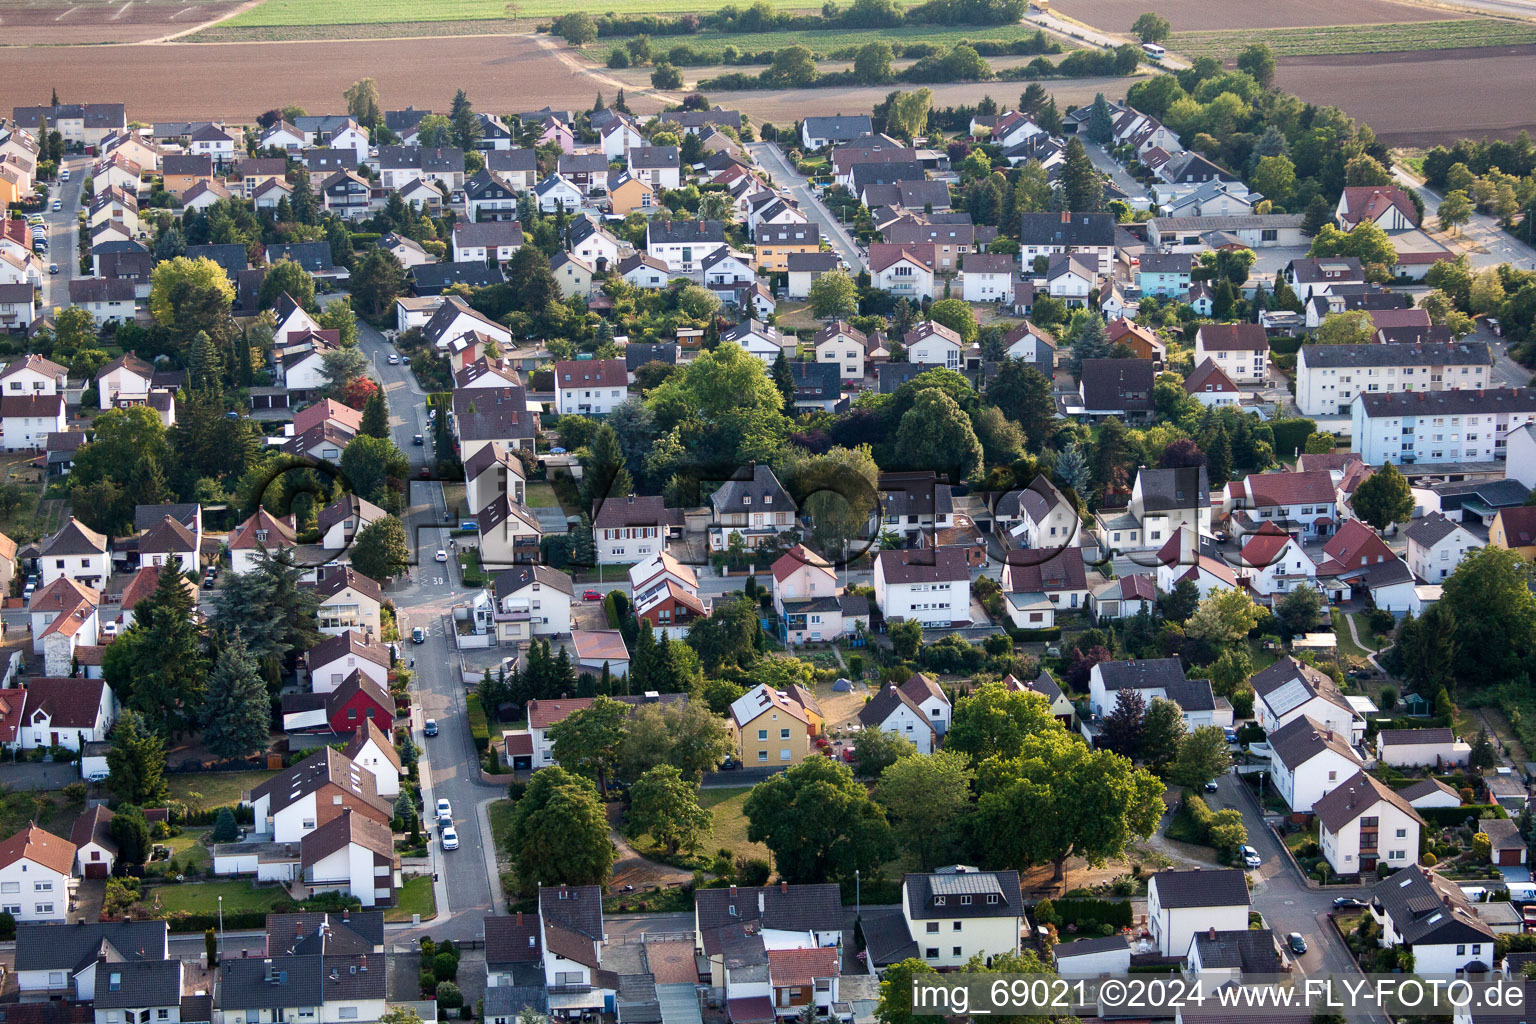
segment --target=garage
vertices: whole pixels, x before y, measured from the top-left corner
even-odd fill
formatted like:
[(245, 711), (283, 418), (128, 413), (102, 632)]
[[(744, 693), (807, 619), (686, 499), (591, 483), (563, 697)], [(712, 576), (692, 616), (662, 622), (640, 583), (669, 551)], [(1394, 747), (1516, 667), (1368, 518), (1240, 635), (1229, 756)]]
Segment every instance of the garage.
[(99, 863), (89, 863), (85, 865), (84, 877), (89, 878), (104, 878), (108, 877), (108, 866), (103, 862)]

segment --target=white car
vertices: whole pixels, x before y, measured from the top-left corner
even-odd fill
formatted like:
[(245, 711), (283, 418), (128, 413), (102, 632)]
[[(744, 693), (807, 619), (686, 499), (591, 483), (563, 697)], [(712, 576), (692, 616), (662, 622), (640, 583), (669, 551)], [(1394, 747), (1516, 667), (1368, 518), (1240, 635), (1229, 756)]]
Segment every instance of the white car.
[(395, 353), (391, 353), (388, 357), (387, 361), (389, 365), (396, 365), (400, 364), (401, 360), (399, 355)]
[(443, 829), (441, 833), (441, 845), (444, 850), (456, 850), (459, 846), (459, 839), (455, 829), (451, 825)]
[(1256, 868), (1260, 866), (1261, 862), (1260, 856), (1256, 849), (1250, 846), (1243, 846), (1241, 849), (1242, 860), (1247, 868)]
[(443, 549), (438, 549), (436, 552), (435, 559), (437, 562), (444, 563), (448, 560), (447, 552)]
[(70, 170), (66, 168), (60, 171), (59, 176), (61, 181), (70, 181)]
[(451, 819), (452, 815), (451, 802), (446, 798), (439, 798), (436, 802), (436, 814), (439, 819), (447, 817)]

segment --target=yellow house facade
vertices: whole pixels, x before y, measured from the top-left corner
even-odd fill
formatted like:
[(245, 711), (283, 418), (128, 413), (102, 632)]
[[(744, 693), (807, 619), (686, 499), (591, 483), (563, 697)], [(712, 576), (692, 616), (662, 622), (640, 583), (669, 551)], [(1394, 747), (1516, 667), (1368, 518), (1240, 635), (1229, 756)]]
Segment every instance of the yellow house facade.
[(634, 212), (640, 212), (648, 215), (656, 206), (654, 189), (649, 184), (625, 173), (610, 190), (609, 197), (612, 214), (622, 216)]
[(1492, 546), (1516, 551), (1527, 559), (1536, 558), (1536, 506), (1520, 506), (1500, 509), (1496, 514), (1489, 531), (1489, 542)]
[(813, 752), (812, 740), (821, 722), (820, 708), (810, 711), (796, 700), (765, 685), (759, 685), (732, 704), (728, 728), (736, 756), (744, 766), (786, 766), (800, 763)]
[(759, 267), (774, 271), (787, 272), (789, 256), (793, 253), (815, 253), (820, 251), (821, 241), (818, 225), (806, 223), (784, 224), (762, 225), (758, 227), (754, 240)]

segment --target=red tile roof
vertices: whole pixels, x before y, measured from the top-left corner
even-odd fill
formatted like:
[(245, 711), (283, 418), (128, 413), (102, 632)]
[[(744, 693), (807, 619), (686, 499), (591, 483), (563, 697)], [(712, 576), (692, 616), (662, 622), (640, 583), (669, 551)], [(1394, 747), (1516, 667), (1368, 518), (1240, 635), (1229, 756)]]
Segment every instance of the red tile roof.
[(1274, 563), (1290, 542), (1291, 538), (1287, 533), (1272, 522), (1265, 522), (1258, 531), (1246, 538), (1240, 555), (1245, 564), (1258, 568), (1264, 568)]
[(817, 979), (833, 978), (840, 974), (838, 950), (834, 947), (818, 947), (806, 949), (774, 949), (768, 951), (770, 981), (776, 987), (811, 987)]
[(830, 565), (823, 558), (801, 544), (796, 544), (772, 564), (771, 570), (775, 580), (782, 582), (804, 567), (819, 568), (832, 575)]
[(34, 826), (30, 825), (0, 845), (0, 867), (7, 867), (22, 859), (30, 860), (59, 873), (67, 875), (71, 873), (76, 851), (74, 844)]
[(1186, 393), (1191, 395), (1202, 392), (1223, 393), (1236, 393), (1240, 390), (1209, 356), (1186, 380), (1184, 386)]
[(1267, 352), (1269, 348), (1268, 339), (1263, 327), (1258, 324), (1207, 324), (1199, 328), (1197, 337), (1202, 347), (1208, 351), (1252, 351)]
[(1326, 471), (1306, 472), (1282, 472), (1251, 475), (1245, 479), (1246, 490), (1256, 506), (1262, 507), (1308, 503), (1332, 503), (1337, 499), (1330, 472)]
[(1341, 218), (1351, 228), (1366, 220), (1374, 222), (1390, 208), (1397, 207), (1411, 224), (1418, 224), (1418, 213), (1404, 191), (1396, 186), (1358, 186), (1344, 188), (1342, 198), (1344, 208)]
[(94, 728), (103, 699), (104, 680), (68, 677), (35, 677), (28, 682), (26, 714), (29, 719), (39, 709), (49, 716), (51, 729), (77, 729), (86, 730)]
[(566, 361), (557, 362), (554, 369), (554, 377), (557, 388), (567, 387), (574, 388), (594, 386), (628, 388), (628, 375), (626, 362), (622, 359)]
[(1506, 544), (1512, 548), (1536, 545), (1536, 506), (1517, 506), (1499, 510), (1496, 516), (1503, 524)]

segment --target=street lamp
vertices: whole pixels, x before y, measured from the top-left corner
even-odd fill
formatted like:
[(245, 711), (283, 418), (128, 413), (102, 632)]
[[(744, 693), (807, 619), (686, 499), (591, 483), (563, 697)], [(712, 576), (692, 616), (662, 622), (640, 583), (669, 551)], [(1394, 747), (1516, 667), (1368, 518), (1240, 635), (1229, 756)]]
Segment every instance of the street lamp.
[(222, 943), (224, 939), (224, 928), (222, 912), (222, 907), (223, 897), (219, 894), (218, 899), (219, 939), (216, 951), (218, 959), (222, 960)]

